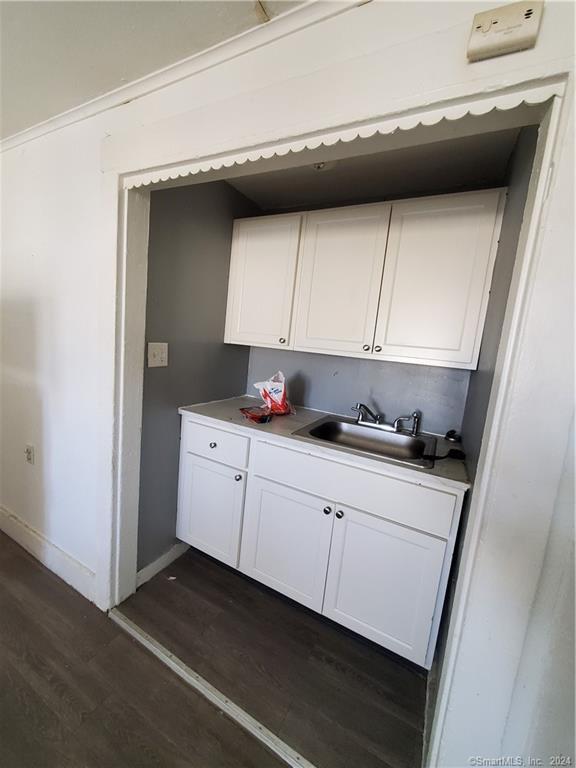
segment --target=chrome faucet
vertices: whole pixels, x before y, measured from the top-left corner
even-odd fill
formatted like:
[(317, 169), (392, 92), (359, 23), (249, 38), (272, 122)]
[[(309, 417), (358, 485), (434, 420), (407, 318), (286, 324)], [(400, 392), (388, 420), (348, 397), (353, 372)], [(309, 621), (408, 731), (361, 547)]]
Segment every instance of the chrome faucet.
[(411, 432), (412, 436), (416, 436), (419, 432), (422, 415), (421, 411), (415, 409), (410, 416), (398, 416), (393, 423), (393, 427), (395, 432), (399, 432), (403, 429), (402, 422), (412, 420), (412, 427)]
[(364, 423), (381, 424), (384, 422), (384, 414), (375, 414), (369, 407), (362, 403), (357, 403), (351, 410), (359, 412), (356, 420), (357, 424), (366, 424)]

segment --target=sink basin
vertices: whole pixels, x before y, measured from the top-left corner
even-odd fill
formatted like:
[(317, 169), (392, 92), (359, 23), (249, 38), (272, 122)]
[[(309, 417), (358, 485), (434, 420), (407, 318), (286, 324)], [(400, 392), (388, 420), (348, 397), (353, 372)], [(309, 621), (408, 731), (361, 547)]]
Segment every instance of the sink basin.
[(296, 436), (307, 438), (317, 442), (325, 442), (340, 447), (424, 468), (434, 467), (434, 461), (423, 456), (434, 455), (436, 447), (436, 437), (425, 435), (412, 436), (406, 433), (383, 429), (364, 424), (360, 425), (349, 419), (327, 416), (295, 432)]

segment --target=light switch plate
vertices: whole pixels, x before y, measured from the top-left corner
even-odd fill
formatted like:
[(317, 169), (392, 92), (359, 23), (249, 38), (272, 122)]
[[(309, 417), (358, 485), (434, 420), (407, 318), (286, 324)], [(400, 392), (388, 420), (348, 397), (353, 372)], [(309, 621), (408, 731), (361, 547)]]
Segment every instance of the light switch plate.
[(536, 43), (543, 12), (543, 2), (539, 0), (532, 2), (518, 2), (503, 6), (475, 15), (469, 41), (467, 55), (470, 62), (477, 61), (523, 50), (533, 47)]
[(147, 346), (147, 359), (149, 368), (156, 367), (168, 367), (168, 343), (158, 342), (149, 342)]

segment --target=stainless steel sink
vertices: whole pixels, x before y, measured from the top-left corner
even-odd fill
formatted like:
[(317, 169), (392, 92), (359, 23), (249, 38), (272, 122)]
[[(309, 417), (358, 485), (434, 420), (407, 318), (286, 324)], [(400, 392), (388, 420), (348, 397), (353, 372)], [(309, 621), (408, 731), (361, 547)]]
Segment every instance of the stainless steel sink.
[(434, 466), (434, 460), (422, 457), (436, 454), (436, 438), (428, 435), (413, 436), (405, 433), (357, 423), (344, 417), (327, 416), (295, 432), (294, 435), (318, 442), (326, 442), (335, 446), (423, 468), (430, 468)]

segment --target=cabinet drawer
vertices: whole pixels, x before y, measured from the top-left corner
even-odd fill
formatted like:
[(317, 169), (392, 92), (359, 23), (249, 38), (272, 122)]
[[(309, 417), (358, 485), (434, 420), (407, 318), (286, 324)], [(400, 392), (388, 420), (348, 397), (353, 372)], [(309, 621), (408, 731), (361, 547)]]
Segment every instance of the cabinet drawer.
[(449, 536), (453, 515), (457, 508), (457, 496), (450, 492), (428, 488), (413, 482), (401, 480), (371, 471), (263, 442), (255, 440), (253, 465), (255, 474), (352, 507), (362, 509), (371, 514), (444, 538)]
[(247, 464), (249, 445), (249, 438), (209, 426), (202, 425), (187, 419), (183, 424), (182, 439), (185, 451), (224, 463), (230, 466), (244, 468)]

